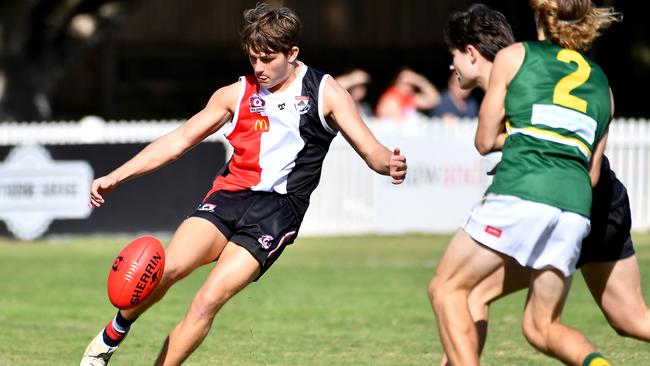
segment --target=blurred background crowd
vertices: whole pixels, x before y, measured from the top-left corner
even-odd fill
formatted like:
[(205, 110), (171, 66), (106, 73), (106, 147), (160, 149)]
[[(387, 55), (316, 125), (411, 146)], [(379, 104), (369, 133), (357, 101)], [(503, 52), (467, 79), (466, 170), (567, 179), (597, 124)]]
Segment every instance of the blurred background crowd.
[[(86, 115), (97, 115), (107, 119), (184, 119), (200, 109), (217, 87), (234, 82), (237, 76), (250, 73), (250, 67), (237, 41), (243, 10), (254, 6), (257, 0), (230, 1), (226, 0), (0, 0), (0, 121), (76, 120)], [(296, 10), (304, 24), (300, 59), (309, 65), (335, 75), (356, 100), (363, 115), (402, 120), (416, 115), (437, 116), (449, 122), (475, 116), (482, 95), (460, 90), (448, 68), (451, 58), (442, 38), (442, 30), (450, 14), (468, 7), (473, 0), (440, 1), (420, 0), (395, 1), (379, 0), (284, 0), (284, 4)], [(597, 41), (590, 54), (606, 71), (617, 99), (618, 117), (648, 117), (643, 89), (650, 81), (650, 33), (641, 8), (643, 1), (603, 0), (594, 3), (614, 7), (626, 17)], [(482, 2), (505, 13), (519, 40), (533, 39), (535, 35), (533, 15), (526, 0), (487, 0)]]

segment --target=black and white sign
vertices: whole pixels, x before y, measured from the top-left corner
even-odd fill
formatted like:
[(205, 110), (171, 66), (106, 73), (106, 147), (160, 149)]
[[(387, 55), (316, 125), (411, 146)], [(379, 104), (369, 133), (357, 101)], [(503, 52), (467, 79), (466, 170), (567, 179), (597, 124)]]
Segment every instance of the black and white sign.
[(53, 161), (49, 153), (44, 147), (36, 145), (26, 145), (16, 147), (11, 151), (4, 163), (0, 163), (0, 219), (5, 221), (9, 230), (20, 239), (29, 240), (39, 237), (47, 230), (53, 219), (77, 219), (89, 217), (91, 210), (88, 206), (90, 184), (93, 178), (93, 172), (91, 166), (85, 161)]

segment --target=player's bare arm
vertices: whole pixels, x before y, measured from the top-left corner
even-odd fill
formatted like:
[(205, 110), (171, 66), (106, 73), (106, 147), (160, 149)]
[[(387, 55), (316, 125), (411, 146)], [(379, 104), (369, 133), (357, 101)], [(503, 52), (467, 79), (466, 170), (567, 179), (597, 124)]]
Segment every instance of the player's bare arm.
[(479, 120), (475, 140), (475, 145), (480, 154), (484, 155), (491, 152), (500, 150), (505, 140), (504, 130), (505, 112), (505, 99), (508, 85), (523, 62), (525, 50), (521, 43), (517, 43), (503, 49), (496, 55), (488, 83), (488, 87), (479, 112)]
[(600, 174), (603, 155), (606, 147), (606, 143), (608, 138), (609, 127), (605, 132), (596, 146), (592, 154), (590, 161), (589, 174), (592, 188), (596, 186), (600, 178)]
[(392, 152), (378, 141), (361, 118), (352, 99), (346, 90), (341, 87), (334, 79), (328, 78), (325, 85), (323, 114), (329, 120), (333, 121), (346, 139), (371, 169), (380, 174), (392, 176), (394, 184), (399, 184), (404, 181), (407, 169), (406, 159), (400, 152), (400, 148), (395, 148)]
[(204, 108), (189, 119), (175, 130), (157, 139), (148, 145), (131, 159), (107, 175), (94, 180), (91, 186), (90, 207), (100, 207), (104, 202), (104, 195), (110, 193), (120, 184), (158, 169), (181, 156), (220, 128), (232, 117), (240, 87), (239, 82), (218, 89), (212, 96)]
[[(600, 168), (608, 137), (609, 127), (608, 127), (603, 136), (594, 150), (590, 162), (590, 166), (589, 173), (592, 187), (596, 186), (600, 178)], [(609, 91), (610, 95), (611, 111), (611, 118), (613, 119), (615, 115), (615, 106), (613, 93), (610, 87)]]

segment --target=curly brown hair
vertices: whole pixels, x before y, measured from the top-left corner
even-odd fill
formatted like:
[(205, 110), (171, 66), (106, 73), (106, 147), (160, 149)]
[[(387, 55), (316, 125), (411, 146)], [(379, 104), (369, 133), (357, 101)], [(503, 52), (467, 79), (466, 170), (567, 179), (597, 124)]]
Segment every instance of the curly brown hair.
[(541, 24), (548, 39), (564, 48), (585, 51), (589, 49), (596, 37), (601, 34), (600, 30), (608, 28), (613, 23), (622, 20), (622, 14), (609, 7), (597, 7), (589, 0), (530, 0), (530, 6), (539, 13), (538, 20)]
[(282, 6), (275, 6), (265, 3), (258, 3), (255, 8), (244, 10), (244, 26), (240, 34), (240, 43), (243, 50), (247, 53), (250, 51), (270, 53), (280, 52), (286, 54), (295, 46), (297, 46), (301, 30), (301, 22), (297, 15), (289, 8)]

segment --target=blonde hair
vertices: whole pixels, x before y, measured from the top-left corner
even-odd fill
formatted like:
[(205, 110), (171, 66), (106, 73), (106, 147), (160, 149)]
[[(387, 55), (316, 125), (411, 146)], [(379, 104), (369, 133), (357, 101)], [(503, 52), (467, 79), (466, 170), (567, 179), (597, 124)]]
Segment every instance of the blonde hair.
[(530, 5), (539, 15), (538, 20), (543, 27), (546, 37), (553, 42), (565, 48), (583, 51), (588, 50), (595, 39), (601, 34), (600, 30), (608, 28), (611, 24), (622, 20), (622, 14), (609, 7), (595, 7), (590, 0), (530, 0)]

